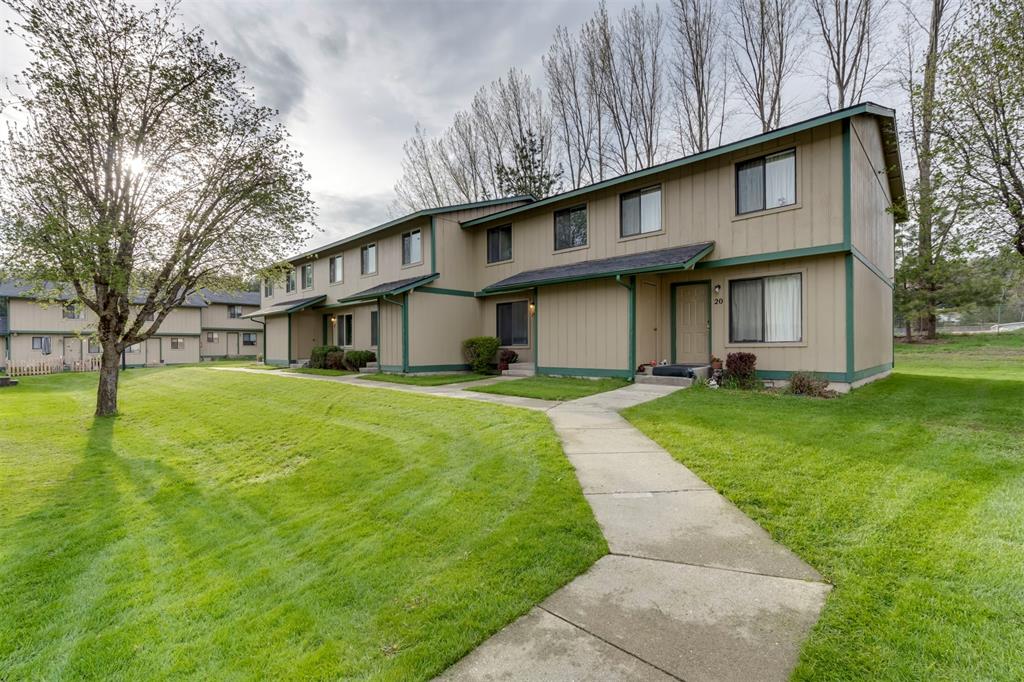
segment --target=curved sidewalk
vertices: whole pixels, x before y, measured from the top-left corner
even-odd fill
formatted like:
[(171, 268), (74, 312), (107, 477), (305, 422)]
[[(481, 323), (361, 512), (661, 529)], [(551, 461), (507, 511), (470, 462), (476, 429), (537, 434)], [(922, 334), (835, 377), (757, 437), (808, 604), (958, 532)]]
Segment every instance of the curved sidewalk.
[(469, 392), (462, 389), (494, 381), (422, 387), (364, 381), (354, 377), (331, 377), (273, 372), (277, 376), (330, 381), (376, 388), (483, 401), (546, 411), (609, 545), (610, 553), (532, 610), (491, 637), (438, 678), (445, 681), (492, 680), (743, 680), (786, 680), (796, 664), (800, 646), (817, 619), (830, 588), (815, 571), (664, 450), (621, 417), (617, 411), (670, 394), (679, 388), (638, 384), (564, 403)]

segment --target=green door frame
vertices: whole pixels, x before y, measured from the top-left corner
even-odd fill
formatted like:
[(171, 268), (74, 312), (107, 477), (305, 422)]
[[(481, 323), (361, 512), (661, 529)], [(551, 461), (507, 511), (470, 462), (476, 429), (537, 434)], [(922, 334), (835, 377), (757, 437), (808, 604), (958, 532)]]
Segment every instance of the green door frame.
[(682, 286), (702, 285), (706, 287), (708, 330), (708, 359), (709, 363), (712, 353), (712, 295), (712, 281), (708, 279), (679, 282), (675, 282), (670, 285), (670, 335), (671, 361), (674, 365), (677, 361), (677, 289)]

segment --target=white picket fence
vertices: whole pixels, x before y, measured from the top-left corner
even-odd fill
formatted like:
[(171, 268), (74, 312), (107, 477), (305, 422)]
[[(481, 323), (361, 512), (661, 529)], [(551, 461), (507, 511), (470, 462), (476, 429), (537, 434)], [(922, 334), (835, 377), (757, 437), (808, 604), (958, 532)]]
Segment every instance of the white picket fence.
[(34, 362), (8, 363), (6, 370), (9, 376), (33, 376), (46, 375), (68, 371), (73, 372), (79, 372), (98, 371), (100, 367), (100, 358), (96, 357), (83, 360), (65, 362), (62, 357)]

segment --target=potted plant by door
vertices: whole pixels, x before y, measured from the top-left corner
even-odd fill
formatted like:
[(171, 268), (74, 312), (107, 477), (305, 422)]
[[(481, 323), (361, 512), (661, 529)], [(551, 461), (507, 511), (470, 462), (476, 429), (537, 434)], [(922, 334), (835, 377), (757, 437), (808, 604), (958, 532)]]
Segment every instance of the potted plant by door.
[(723, 363), (721, 359), (715, 356), (712, 356), (710, 362), (712, 370), (721, 370), (723, 366)]

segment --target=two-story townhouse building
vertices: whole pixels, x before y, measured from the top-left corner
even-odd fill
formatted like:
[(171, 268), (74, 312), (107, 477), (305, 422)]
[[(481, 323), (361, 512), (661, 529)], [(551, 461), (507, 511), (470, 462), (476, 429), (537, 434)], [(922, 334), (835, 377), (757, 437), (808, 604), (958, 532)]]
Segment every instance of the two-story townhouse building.
[(262, 354), (263, 323), (246, 316), (258, 309), (260, 305), (260, 292), (216, 292), (206, 289), (199, 291), (199, 298), (207, 304), (200, 309), (200, 324), (199, 351), (201, 359), (244, 358), (254, 358)]
[[(188, 296), (183, 304), (169, 313), (154, 336), (125, 350), (124, 361), (126, 366), (135, 367), (199, 362), (203, 357), (258, 356), (262, 337), (262, 325), (242, 317), (244, 313), (258, 308), (257, 292), (221, 293), (204, 291)], [(99, 357), (101, 349), (93, 334), (97, 321), (95, 314), (86, 307), (70, 304), (70, 294), (59, 294), (51, 304), (39, 300), (28, 286), (16, 282), (0, 281), (0, 367), (6, 367), (8, 363), (44, 363), (69, 366)], [(202, 341), (209, 332), (220, 335), (225, 342), (229, 334), (237, 334), (235, 345), (230, 347), (223, 342), (207, 356), (202, 356)], [(228, 311), (235, 306), (235, 317)]]
[(280, 363), (301, 361), (321, 342), (377, 350), (383, 371), (420, 372), (462, 369), (461, 341), (473, 335), (496, 335), (541, 374), (632, 377), (640, 364), (664, 361), (698, 366), (737, 350), (755, 353), (762, 378), (783, 380), (795, 371), (819, 372), (841, 389), (883, 376), (892, 369), (892, 300), (895, 222), (902, 214), (904, 191), (893, 111), (868, 102), (539, 201), (523, 197), (422, 211), (295, 257), (286, 282), (266, 283), (258, 315), (267, 321), (267, 360)]

